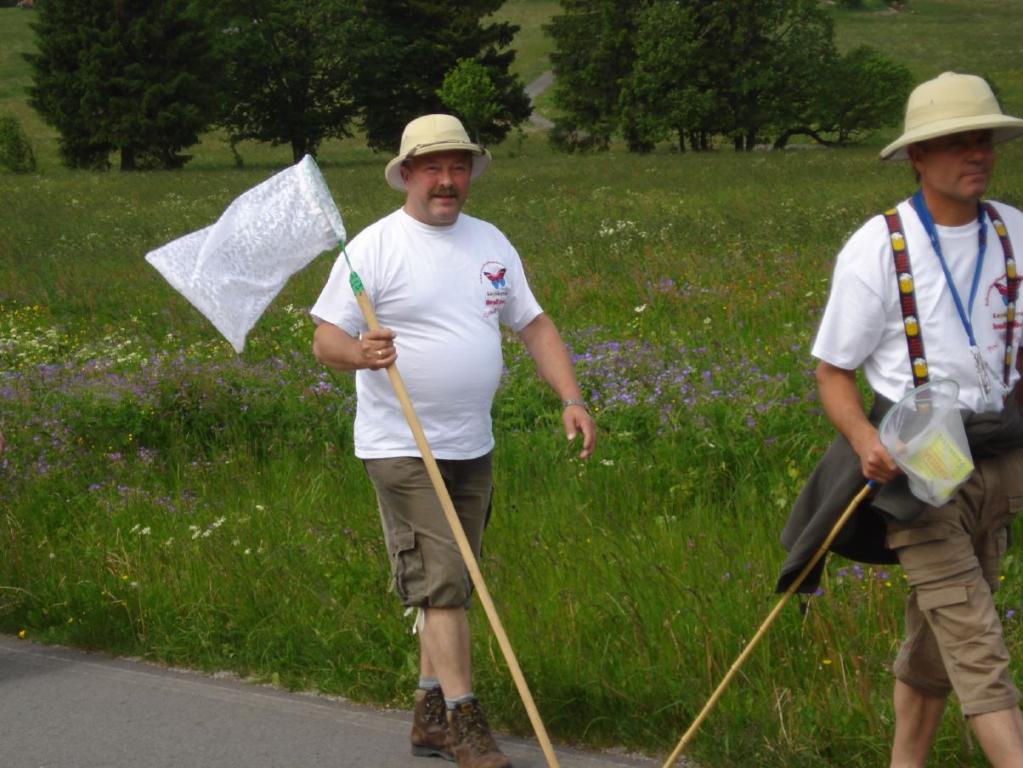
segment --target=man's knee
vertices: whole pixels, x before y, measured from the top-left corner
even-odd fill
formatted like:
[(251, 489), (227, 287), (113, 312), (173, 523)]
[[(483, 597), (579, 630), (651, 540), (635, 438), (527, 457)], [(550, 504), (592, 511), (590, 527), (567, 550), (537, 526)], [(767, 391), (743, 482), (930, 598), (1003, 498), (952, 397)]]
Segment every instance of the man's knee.
[(1019, 701), (1020, 694), (1012, 682), (1009, 672), (1010, 659), (990, 590), (980, 571), (976, 569), (952, 584), (923, 585), (917, 588), (917, 603), (936, 639), (943, 665), (959, 699), (965, 715), (981, 714), (1013, 706)]

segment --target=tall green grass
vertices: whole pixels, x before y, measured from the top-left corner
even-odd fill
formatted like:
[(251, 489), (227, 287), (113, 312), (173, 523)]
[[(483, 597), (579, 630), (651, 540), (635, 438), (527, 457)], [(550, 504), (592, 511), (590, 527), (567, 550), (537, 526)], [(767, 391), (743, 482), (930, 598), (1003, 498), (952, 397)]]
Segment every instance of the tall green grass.
[[(832, 433), (814, 399), (809, 346), (826, 295), (833, 254), (858, 223), (911, 190), (908, 168), (876, 162), (876, 148), (776, 153), (636, 156), (617, 151), (586, 158), (554, 154), (539, 136), (496, 146), (494, 167), (474, 185), (468, 212), (497, 223), (523, 254), (535, 293), (568, 339), (602, 431), (596, 457), (580, 463), (558, 430), (558, 404), (539, 383), (520, 344), (508, 339), (505, 377), (494, 411), (497, 436), (495, 516), (485, 546), (484, 573), (545, 721), (556, 740), (668, 752), (775, 601), (773, 583), (783, 554), (776, 540), (789, 506)], [(0, 84), (0, 103), (22, 108), (41, 161), (38, 175), (0, 177), (0, 423), (10, 443), (0, 466), (0, 629), (46, 642), (64, 642), (209, 669), (227, 668), (289, 686), (341, 693), (359, 700), (408, 706), (416, 675), (415, 639), (391, 594), (371, 488), (351, 450), (352, 382), (314, 365), (306, 314), (334, 259), (325, 254), (289, 283), (253, 332), (241, 357), (141, 259), (148, 250), (213, 221), (236, 195), (289, 163), (288, 151), (243, 144), (244, 168), (237, 168), (222, 136), (209, 134), (183, 172), (90, 174), (59, 168), (53, 138), (24, 108), (17, 91)], [(898, 570), (855, 569), (836, 559), (807, 611), (786, 610), (705, 724), (690, 751), (703, 765), (874, 766), (884, 762), (891, 731), (889, 663), (899, 640), (904, 583)], [(319, 161), (352, 234), (401, 203), (381, 178), (385, 159), (352, 142), (326, 144)], [(527, 734), (530, 727), (481, 612), (473, 613), (476, 686), (497, 724)], [(1020, 659), (1023, 568), (1013, 552), (999, 600), (1014, 658)], [(935, 764), (982, 765), (952, 707), (938, 739)], [(25, 79), (10, 51), (25, 47), (25, 12), (0, 9), (0, 73)], [(995, 198), (1023, 204), (1023, 147), (1000, 147)], [(913, 2), (913, 19), (972, 5)], [(1008, 111), (1023, 112), (1023, 101), (1005, 98)], [(979, 34), (963, 16), (959, 33)], [(525, 0), (507, 12), (529, 14)]]

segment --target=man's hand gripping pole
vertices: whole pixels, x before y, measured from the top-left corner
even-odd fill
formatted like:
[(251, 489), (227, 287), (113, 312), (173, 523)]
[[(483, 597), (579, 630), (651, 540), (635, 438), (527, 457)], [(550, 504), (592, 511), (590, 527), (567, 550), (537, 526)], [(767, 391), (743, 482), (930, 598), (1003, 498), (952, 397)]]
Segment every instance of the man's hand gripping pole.
[[(405, 387), (396, 366), (392, 363), (385, 369), (415, 440), (430, 478), (471, 579), (509, 669), (550, 768), (560, 768), (548, 736), (516, 658), (490, 596), (470, 544), (465, 534), (442, 477)], [(357, 274), (352, 267), (343, 244), (342, 250), (350, 271), (350, 284), (364, 318), (370, 330), (376, 330), (380, 327), (373, 307)]]

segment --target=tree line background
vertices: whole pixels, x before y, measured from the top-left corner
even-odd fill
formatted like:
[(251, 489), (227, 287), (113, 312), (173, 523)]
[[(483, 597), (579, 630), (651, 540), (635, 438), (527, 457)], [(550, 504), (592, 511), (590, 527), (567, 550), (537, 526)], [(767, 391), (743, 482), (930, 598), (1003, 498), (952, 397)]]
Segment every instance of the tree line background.
[[(556, 118), (551, 140), (568, 150), (607, 147), (614, 136), (621, 136), (632, 151), (648, 151), (665, 139), (674, 138), (680, 151), (710, 149), (716, 136), (730, 140), (736, 150), (750, 150), (763, 141), (782, 149), (794, 135), (804, 135), (824, 144), (846, 144), (874, 129), (898, 123), (913, 79), (909, 69), (867, 45), (838, 53), (831, 16), (819, 0), (642, 0), (633, 3), (614, 0), (562, 0), (563, 14), (554, 18), (547, 31), (554, 38), (555, 101), (564, 114)], [(863, 0), (847, 0), (842, 5), (860, 7)]]
[[(394, 151), (405, 123), (417, 115), (445, 110), (460, 115), (475, 140), (497, 144), (532, 111), (520, 77), (510, 71), (516, 25), (492, 19), (504, 0), (218, 0), (36, 0), (37, 53), (27, 55), (33, 70), (30, 103), (58, 133), (61, 159), (67, 166), (103, 170), (117, 154), (121, 170), (181, 167), (190, 157), (184, 153), (207, 129), (222, 128), (233, 146), (246, 140), (289, 145), (296, 161), (328, 139), (361, 136), (372, 149)], [(722, 140), (743, 151), (767, 141), (780, 148), (800, 133), (822, 143), (845, 144), (876, 128), (897, 122), (913, 78), (907, 68), (866, 46), (839, 54), (828, 11), (816, 0), (561, 0), (561, 10), (544, 29), (553, 41), (555, 126), (549, 135), (555, 146), (569, 151), (606, 148), (618, 137), (633, 151), (647, 151), (671, 139), (679, 149), (707, 150)]]

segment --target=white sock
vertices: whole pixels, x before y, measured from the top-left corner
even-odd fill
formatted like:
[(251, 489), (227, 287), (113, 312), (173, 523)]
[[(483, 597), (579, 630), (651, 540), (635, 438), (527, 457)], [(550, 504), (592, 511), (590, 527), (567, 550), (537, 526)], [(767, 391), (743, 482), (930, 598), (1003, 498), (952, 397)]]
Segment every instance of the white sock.
[(426, 677), (420, 676), (418, 684), (419, 689), (430, 690), (434, 688), (439, 688), (440, 686), (439, 680), (435, 677)]

